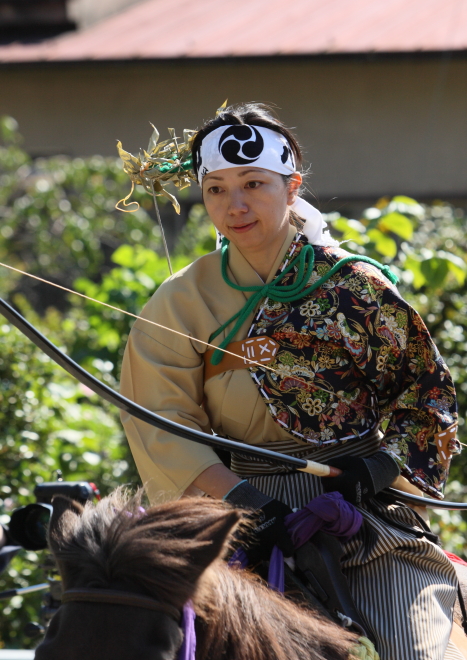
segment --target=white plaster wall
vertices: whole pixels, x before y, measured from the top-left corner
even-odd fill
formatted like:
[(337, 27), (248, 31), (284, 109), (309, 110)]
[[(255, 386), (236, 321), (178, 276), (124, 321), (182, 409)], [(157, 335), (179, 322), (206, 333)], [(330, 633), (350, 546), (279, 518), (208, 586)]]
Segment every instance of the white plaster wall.
[(229, 101), (260, 100), (277, 104), (279, 114), (289, 125), (294, 126), (312, 167), (310, 185), (324, 205), (335, 196), (342, 198), (371, 198), (386, 194), (408, 194), (417, 197), (467, 197), (467, 59), (393, 61), (322, 60), (201, 63), (181, 61), (174, 63), (91, 64), (8, 68), (0, 69), (0, 114), (7, 113), (16, 118), (25, 137), (25, 146), (33, 154), (67, 153), (72, 155), (115, 154), (115, 141), (121, 139), (125, 148), (131, 151), (147, 145), (152, 120), (163, 136), (167, 126), (197, 128), (228, 97)]

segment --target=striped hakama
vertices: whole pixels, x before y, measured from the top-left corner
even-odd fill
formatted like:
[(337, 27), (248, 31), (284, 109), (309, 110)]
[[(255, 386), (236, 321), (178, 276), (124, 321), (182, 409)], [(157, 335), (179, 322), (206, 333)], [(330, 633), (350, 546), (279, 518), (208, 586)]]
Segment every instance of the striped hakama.
[[(453, 566), (440, 547), (424, 536), (425, 529), (419, 516), (407, 505), (387, 504), (374, 498), (358, 507), (364, 521), (360, 531), (349, 541), (343, 544), (344, 553), (342, 567), (355, 602), (369, 633), (373, 634), (381, 660), (459, 660), (463, 657), (449, 640), (452, 626), (452, 614), (457, 592), (457, 576)], [(245, 456), (233, 456), (232, 469), (261, 491), (287, 504), (292, 508), (301, 508), (312, 499), (323, 492), (319, 478), (302, 472), (277, 472), (277, 467)], [(344, 455), (369, 456), (379, 448), (380, 436), (375, 432), (369, 437), (335, 447), (314, 451), (309, 458), (318, 461)], [(297, 451), (297, 444), (274, 442), (274, 450), (296, 455), (306, 450)]]

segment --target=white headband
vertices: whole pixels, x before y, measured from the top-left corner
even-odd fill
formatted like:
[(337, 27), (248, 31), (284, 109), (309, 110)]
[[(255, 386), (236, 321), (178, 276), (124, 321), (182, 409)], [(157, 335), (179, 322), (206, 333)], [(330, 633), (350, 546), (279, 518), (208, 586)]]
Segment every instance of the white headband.
[(296, 171), (293, 153), (288, 142), (285, 137), (273, 130), (257, 126), (243, 125), (230, 125), (220, 127), (211, 132), (203, 139), (200, 150), (196, 156), (198, 172), (198, 181), (201, 186), (204, 177), (208, 172), (248, 165), (288, 175)]
[[(246, 165), (250, 165), (285, 175), (290, 175), (297, 171), (293, 152), (287, 139), (279, 133), (268, 128), (250, 125), (227, 125), (215, 129), (204, 138), (199, 150), (195, 156), (198, 174), (198, 180), (200, 187), (204, 177), (207, 173)], [(327, 225), (321, 213), (304, 199), (298, 197), (291, 207), (305, 222), (303, 233), (311, 244), (318, 245), (335, 245), (339, 244), (325, 230)]]

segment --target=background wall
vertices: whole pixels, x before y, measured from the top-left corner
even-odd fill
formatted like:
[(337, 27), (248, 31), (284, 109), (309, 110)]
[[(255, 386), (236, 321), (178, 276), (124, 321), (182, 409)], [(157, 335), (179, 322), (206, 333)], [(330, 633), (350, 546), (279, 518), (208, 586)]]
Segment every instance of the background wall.
[(320, 200), (323, 210), (332, 210), (334, 197), (349, 199), (378, 197), (382, 194), (407, 194), (420, 198), (467, 198), (467, 60), (438, 58), (380, 59), (373, 61), (360, 59), (256, 60), (146, 62), (99, 64), (26, 65), (0, 69), (0, 114), (9, 114), (16, 118), (25, 137), (25, 148), (34, 155), (60, 153), (73, 155), (116, 154), (115, 141), (121, 139), (126, 150), (134, 151), (147, 144), (151, 120), (164, 136), (167, 126), (196, 128), (228, 97), (229, 101), (254, 100), (276, 103), (281, 119), (295, 128), (313, 172), (308, 184)]

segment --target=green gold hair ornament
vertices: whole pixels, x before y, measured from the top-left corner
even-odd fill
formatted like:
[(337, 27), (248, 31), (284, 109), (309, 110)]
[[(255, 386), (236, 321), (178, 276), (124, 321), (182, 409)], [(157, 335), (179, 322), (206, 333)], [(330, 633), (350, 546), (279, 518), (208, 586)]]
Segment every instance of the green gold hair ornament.
[[(135, 201), (128, 202), (134, 190), (135, 185), (142, 185), (151, 195), (162, 195), (171, 201), (176, 212), (180, 214), (180, 206), (176, 198), (164, 189), (167, 184), (172, 183), (181, 190), (191, 185), (192, 181), (197, 182), (193, 167), (191, 147), (197, 131), (187, 129), (183, 130), (183, 142), (179, 143), (173, 128), (167, 129), (171, 139), (158, 143), (159, 133), (155, 127), (151, 124), (154, 129), (149, 141), (148, 150), (144, 151), (137, 157), (126, 151), (122, 147), (121, 141), (116, 142), (119, 155), (123, 162), (123, 169), (129, 176), (132, 183), (130, 193), (116, 204), (116, 208), (124, 212), (134, 212), (139, 208), (139, 204)], [(227, 108), (227, 99), (216, 112), (216, 117)], [(136, 205), (136, 209), (130, 210), (120, 207), (121, 202), (125, 206)]]
[[(132, 185), (130, 193), (116, 204), (117, 209), (126, 212), (134, 212), (140, 207), (136, 201), (127, 202), (134, 190), (134, 185), (142, 185), (146, 191), (153, 195), (162, 195), (171, 201), (176, 212), (180, 214), (180, 206), (176, 198), (166, 190), (167, 184), (172, 183), (181, 190), (191, 185), (192, 181), (196, 181), (193, 169), (191, 147), (196, 131), (185, 129), (183, 133), (183, 142), (179, 143), (173, 128), (168, 129), (170, 139), (158, 143), (159, 133), (152, 124), (154, 130), (150, 138), (147, 151), (143, 150), (137, 157), (123, 149), (120, 141), (117, 142), (117, 148), (123, 163), (123, 168), (130, 178)], [(135, 203), (136, 208), (130, 211), (119, 206), (122, 202), (125, 207)]]
[[(150, 138), (147, 150), (140, 151), (139, 155), (135, 156), (123, 149), (121, 141), (117, 141), (117, 148), (123, 163), (123, 168), (130, 178), (131, 182), (131, 189), (128, 195), (116, 204), (116, 209), (125, 212), (136, 212), (140, 205), (135, 201), (128, 201), (132, 196), (135, 184), (143, 186), (153, 197), (155, 210), (170, 273), (173, 274), (169, 252), (156, 197), (158, 195), (165, 196), (172, 204), (176, 212), (180, 215), (180, 206), (177, 199), (166, 190), (165, 186), (172, 182), (180, 190), (191, 185), (192, 181), (197, 181), (193, 168), (193, 162), (191, 149), (193, 141), (197, 131), (187, 129), (183, 130), (183, 142), (179, 143), (173, 128), (167, 129), (171, 138), (159, 143), (159, 131), (151, 124), (154, 130)], [(216, 116), (226, 108), (227, 101), (216, 111)], [(134, 209), (121, 208), (120, 203), (125, 207), (136, 205)]]

